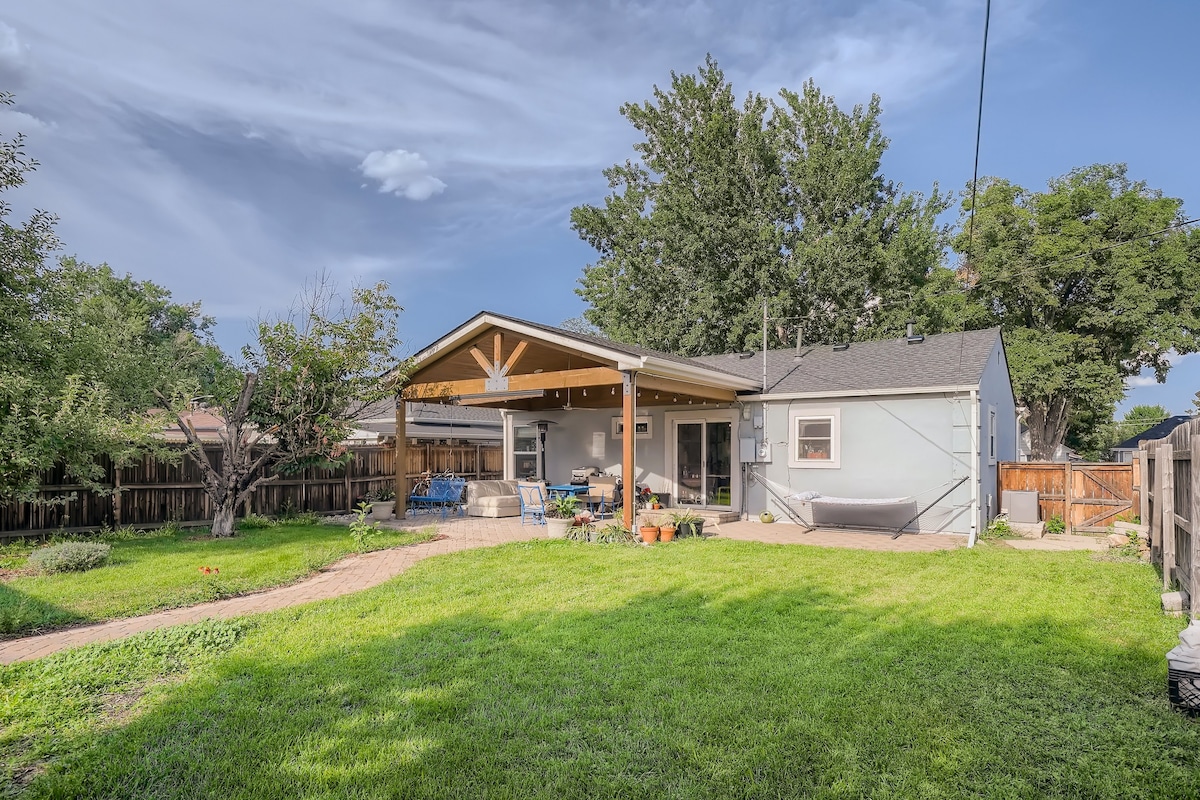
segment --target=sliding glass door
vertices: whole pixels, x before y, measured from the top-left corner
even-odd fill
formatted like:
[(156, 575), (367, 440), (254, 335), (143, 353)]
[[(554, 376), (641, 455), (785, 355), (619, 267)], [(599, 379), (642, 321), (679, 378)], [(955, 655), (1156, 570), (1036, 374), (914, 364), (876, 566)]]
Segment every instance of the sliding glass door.
[(675, 423), (675, 482), (677, 490), (676, 504), (681, 505), (732, 508), (732, 423), (728, 421), (680, 420)]

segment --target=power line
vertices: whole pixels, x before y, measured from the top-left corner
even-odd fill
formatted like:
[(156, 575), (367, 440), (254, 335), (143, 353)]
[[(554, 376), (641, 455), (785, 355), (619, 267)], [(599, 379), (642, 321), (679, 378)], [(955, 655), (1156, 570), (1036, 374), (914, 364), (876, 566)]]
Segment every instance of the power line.
[(969, 233), (968, 242), (973, 244), (973, 225), (975, 213), (977, 185), (978, 178), (984, 92), (986, 69), (986, 62), (988, 35), (990, 24), (990, 12), (991, 0), (987, 0), (985, 12), (985, 21), (982, 50), (980, 80), (974, 160), (971, 202), (969, 218)]

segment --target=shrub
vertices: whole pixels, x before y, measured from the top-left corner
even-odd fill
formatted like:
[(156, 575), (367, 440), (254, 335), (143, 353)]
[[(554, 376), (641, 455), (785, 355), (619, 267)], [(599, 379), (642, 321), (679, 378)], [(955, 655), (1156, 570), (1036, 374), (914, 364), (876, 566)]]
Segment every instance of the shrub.
[(271, 519), (265, 516), (253, 513), (250, 513), (237, 522), (237, 528), (245, 530), (260, 529), (265, 529), (275, 527), (278, 523)]
[(1002, 538), (1012, 536), (1012, 529), (1006, 517), (1002, 516), (998, 516), (990, 522), (983, 534), (983, 538)]
[(36, 550), (29, 556), (29, 564), (44, 573), (57, 573), (73, 571), (85, 571), (99, 566), (105, 562), (110, 555), (111, 547), (107, 544), (92, 542), (65, 542)]
[(1045, 532), (1049, 534), (1063, 534), (1066, 530), (1066, 525), (1062, 515), (1055, 515), (1045, 522)]
[(356, 552), (361, 553), (365, 552), (374, 538), (379, 534), (379, 523), (375, 522), (371, 523), (366, 523), (366, 516), (370, 510), (370, 504), (363, 502), (359, 504), (355, 520), (350, 523), (350, 533)]

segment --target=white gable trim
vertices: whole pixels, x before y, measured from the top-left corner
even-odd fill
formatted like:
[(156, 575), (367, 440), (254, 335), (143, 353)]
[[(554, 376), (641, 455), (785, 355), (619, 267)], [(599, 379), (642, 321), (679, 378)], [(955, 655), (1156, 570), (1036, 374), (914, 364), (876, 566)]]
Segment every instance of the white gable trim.
[(947, 386), (920, 387), (877, 389), (846, 389), (834, 391), (756, 394), (743, 396), (738, 399), (745, 401), (774, 401), (814, 399), (834, 399), (838, 398), (936, 394), (960, 394), (978, 390), (978, 385), (949, 385)]

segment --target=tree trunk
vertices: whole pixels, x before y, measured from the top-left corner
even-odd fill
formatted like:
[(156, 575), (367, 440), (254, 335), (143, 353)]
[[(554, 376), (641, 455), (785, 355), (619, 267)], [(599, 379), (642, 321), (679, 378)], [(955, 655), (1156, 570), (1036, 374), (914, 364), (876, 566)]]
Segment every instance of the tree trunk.
[(236, 506), (236, 499), (231, 495), (216, 507), (211, 530), (213, 538), (225, 538), (234, 536), (235, 532)]
[(1048, 401), (1037, 401), (1029, 403), (1026, 423), (1030, 440), (1030, 459), (1034, 461), (1053, 461), (1058, 448), (1062, 444), (1066, 431), (1068, 419), (1068, 411), (1067, 402), (1061, 398)]

